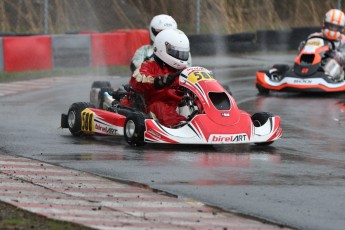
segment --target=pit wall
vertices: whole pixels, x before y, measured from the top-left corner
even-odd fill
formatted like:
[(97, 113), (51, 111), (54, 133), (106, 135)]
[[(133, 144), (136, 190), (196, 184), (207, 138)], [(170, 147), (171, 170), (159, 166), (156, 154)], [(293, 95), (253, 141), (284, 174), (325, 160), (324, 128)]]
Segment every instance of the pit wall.
[[(57, 35), (41, 35), (19, 36), (6, 35), (0, 38), (0, 72), (17, 72), (41, 70), (50, 70), (58, 68), (79, 67), (93, 67), (119, 65), (129, 65), (132, 58), (137, 48), (150, 43), (149, 32), (146, 30), (117, 30), (106, 33), (101, 33), (85, 31), (71, 34)], [(320, 31), (320, 27), (301, 27), (285, 30), (261, 30), (254, 32), (243, 33), (224, 35), (207, 34), (195, 35), (189, 35), (191, 50), (191, 55), (207, 55), (226, 54), (247, 52), (268, 51), (282, 51), (297, 50), (299, 43), (307, 38), (307, 36), (314, 32)]]

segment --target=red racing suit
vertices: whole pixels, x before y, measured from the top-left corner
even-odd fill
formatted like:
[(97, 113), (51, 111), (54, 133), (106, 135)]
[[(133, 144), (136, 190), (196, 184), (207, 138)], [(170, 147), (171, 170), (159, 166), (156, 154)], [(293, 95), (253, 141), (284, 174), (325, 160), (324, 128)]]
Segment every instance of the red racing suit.
[(155, 60), (149, 60), (142, 63), (140, 67), (134, 71), (130, 80), (130, 84), (134, 91), (143, 95), (144, 97), (147, 108), (147, 113), (150, 112), (154, 114), (158, 120), (158, 122), (165, 126), (170, 127), (176, 125), (182, 121), (186, 121), (186, 118), (177, 113), (176, 110), (179, 102), (175, 97), (169, 96), (169, 92), (173, 91), (178, 85), (178, 78), (176, 78), (174, 83), (170, 86), (166, 86), (162, 89), (156, 89), (154, 86), (154, 79), (159, 76), (163, 76), (167, 74), (174, 74), (175, 72), (171, 70), (166, 66), (160, 66)]

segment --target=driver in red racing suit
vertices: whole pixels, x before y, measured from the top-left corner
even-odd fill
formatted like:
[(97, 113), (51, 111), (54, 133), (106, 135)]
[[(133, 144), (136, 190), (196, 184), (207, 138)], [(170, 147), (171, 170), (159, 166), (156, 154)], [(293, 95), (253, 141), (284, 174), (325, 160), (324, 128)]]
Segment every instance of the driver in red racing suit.
[(147, 108), (146, 112), (150, 112), (152, 117), (158, 119), (158, 122), (167, 127), (173, 127), (186, 121), (186, 118), (176, 112), (179, 101), (169, 95), (169, 92), (178, 86), (178, 77), (173, 76), (176, 72), (187, 67), (187, 62), (190, 50), (188, 37), (183, 32), (177, 29), (168, 29), (160, 32), (156, 37), (153, 45), (154, 55), (154, 60), (148, 60), (142, 63), (140, 67), (135, 70), (130, 80), (130, 84), (134, 91), (143, 95), (144, 97)]
[[(337, 76), (333, 76), (334, 80), (338, 81), (342, 81), (344, 78), (344, 73), (343, 69), (345, 66), (345, 35), (343, 34), (344, 30), (345, 22), (345, 14), (341, 10), (335, 9), (330, 9), (325, 15), (324, 19), (322, 23), (322, 28), (321, 32), (317, 32), (310, 35), (308, 37), (317, 36), (324, 37), (334, 42), (335, 48), (336, 49), (328, 51), (327, 55), (335, 60), (339, 64), (340, 72)], [(306, 45), (302, 41), (299, 47), (299, 50), (303, 49), (304, 45)]]

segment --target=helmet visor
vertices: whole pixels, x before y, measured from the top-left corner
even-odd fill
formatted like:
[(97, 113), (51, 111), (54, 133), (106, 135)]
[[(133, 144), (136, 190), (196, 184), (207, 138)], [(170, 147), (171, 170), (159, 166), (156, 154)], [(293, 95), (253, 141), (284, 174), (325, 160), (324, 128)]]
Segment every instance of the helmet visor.
[(163, 30), (155, 29), (152, 27), (151, 26), (151, 30), (154, 36), (157, 36), (158, 33), (162, 31)]
[(342, 32), (344, 28), (345, 27), (341, 26), (327, 22), (325, 22), (324, 25), (325, 29), (328, 29), (332, 31)]
[(177, 47), (170, 44), (166, 42), (166, 52), (171, 56), (178, 59), (183, 61), (187, 61), (189, 57), (189, 49), (185, 48)]

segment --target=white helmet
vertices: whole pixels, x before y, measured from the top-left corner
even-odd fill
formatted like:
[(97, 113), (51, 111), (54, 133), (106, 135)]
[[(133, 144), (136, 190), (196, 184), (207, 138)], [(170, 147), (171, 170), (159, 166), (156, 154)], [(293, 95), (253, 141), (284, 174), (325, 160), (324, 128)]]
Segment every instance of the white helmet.
[(183, 69), (187, 67), (187, 61), (189, 57), (190, 48), (189, 41), (188, 37), (181, 30), (175, 29), (168, 29), (164, 30), (157, 35), (154, 42), (153, 47), (154, 54), (166, 64), (175, 69)]
[(345, 17), (344, 13), (340, 10), (336, 9), (331, 9), (326, 13), (322, 26), (322, 31), (325, 37), (331, 40), (335, 40), (339, 38), (341, 34), (344, 30), (345, 22)]
[(168, 15), (162, 14), (154, 17), (153, 18), (151, 21), (150, 26), (150, 37), (152, 42), (154, 42), (154, 40), (158, 33), (166, 29), (177, 29), (177, 24), (175, 20), (170, 16)]

